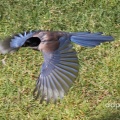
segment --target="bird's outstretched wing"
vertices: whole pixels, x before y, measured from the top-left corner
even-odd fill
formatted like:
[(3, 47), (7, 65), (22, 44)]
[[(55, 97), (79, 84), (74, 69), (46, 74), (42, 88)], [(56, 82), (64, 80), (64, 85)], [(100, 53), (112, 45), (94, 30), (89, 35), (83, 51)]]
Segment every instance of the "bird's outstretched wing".
[(0, 53), (5, 54), (11, 52), (13, 52), (17, 50), (21, 47), (22, 47), (22, 46), (25, 42), (25, 41), (31, 37), (32, 37), (35, 32), (33, 31), (29, 31), (31, 32), (25, 32), (16, 34), (11, 37), (9, 37), (2, 41), (0, 41)]
[(48, 54), (49, 53), (43, 53), (44, 58), (44, 62), (42, 65), (41, 72), (36, 84), (36, 87), (33, 93), (36, 97), (36, 98), (40, 97), (41, 98), (40, 102), (41, 102), (46, 99), (47, 103), (51, 101), (51, 98), (53, 102), (56, 102), (57, 99), (62, 98), (63, 98), (64, 94), (66, 94), (68, 90), (72, 84), (73, 82), (76, 78), (78, 74), (78, 66), (79, 68), (77, 56), (75, 51), (72, 47), (72, 44), (69, 43), (71, 42), (64, 37), (62, 37), (58, 40), (60, 41), (60, 46), (57, 50), (53, 52)]

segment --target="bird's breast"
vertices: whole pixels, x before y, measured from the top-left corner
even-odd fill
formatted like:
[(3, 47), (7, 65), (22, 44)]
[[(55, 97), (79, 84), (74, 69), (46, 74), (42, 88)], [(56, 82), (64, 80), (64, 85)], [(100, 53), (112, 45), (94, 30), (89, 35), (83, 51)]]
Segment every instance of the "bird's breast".
[(46, 42), (41, 42), (39, 46), (38, 47), (38, 48), (40, 51), (49, 53), (53, 52), (59, 48), (59, 41), (44, 41)]

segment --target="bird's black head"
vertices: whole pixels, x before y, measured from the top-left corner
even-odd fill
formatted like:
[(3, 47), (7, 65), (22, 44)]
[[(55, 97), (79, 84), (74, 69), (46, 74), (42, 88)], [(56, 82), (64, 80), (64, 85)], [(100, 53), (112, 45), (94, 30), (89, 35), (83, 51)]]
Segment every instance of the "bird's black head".
[(24, 47), (36, 47), (40, 44), (41, 40), (37, 37), (30, 37), (32, 38), (27, 39), (23, 45), (21, 46)]

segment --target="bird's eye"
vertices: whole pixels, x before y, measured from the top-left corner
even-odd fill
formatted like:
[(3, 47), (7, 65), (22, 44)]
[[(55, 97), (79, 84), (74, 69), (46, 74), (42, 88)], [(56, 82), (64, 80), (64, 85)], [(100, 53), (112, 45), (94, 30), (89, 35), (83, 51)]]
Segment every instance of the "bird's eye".
[(27, 39), (23, 46), (21, 47), (35, 47), (39, 45), (41, 41), (38, 37), (32, 37), (28, 39)]

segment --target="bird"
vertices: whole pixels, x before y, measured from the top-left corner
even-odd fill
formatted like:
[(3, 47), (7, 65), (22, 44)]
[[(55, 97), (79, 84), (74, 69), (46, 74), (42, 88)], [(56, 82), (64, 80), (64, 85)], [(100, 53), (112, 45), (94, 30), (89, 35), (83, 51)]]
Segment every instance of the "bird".
[(33, 96), (37, 99), (38, 99), (38, 97), (41, 104), (45, 100), (47, 104), (51, 102), (56, 103), (59, 99), (61, 100), (68, 92), (70, 88), (78, 76), (79, 68), (79, 62), (77, 57), (77, 53), (74, 48), (72, 43), (74, 43), (84, 47), (87, 47), (92, 48), (97, 46), (104, 42), (110, 42), (114, 40), (115, 39), (111, 36), (106, 36), (105, 34), (104, 36), (102, 32), (97, 32), (93, 33), (89, 32), (69, 32), (59, 31), (39, 30), (33, 30), (29, 31), (26, 31), (22, 33), (18, 33), (13, 35), (9, 37), (4, 40), (0, 41), (0, 52), (1, 54), (5, 54), (17, 51), (22, 47), (27, 47), (37, 51), (42, 52), (42, 53), (44, 60), (41, 67), (39, 76), (37, 80), (36, 81), (35, 89), (33, 91)]

